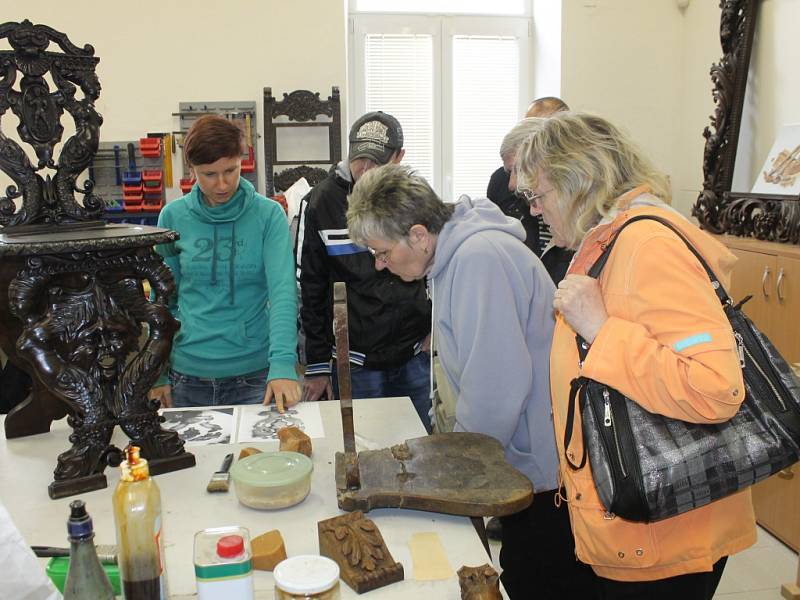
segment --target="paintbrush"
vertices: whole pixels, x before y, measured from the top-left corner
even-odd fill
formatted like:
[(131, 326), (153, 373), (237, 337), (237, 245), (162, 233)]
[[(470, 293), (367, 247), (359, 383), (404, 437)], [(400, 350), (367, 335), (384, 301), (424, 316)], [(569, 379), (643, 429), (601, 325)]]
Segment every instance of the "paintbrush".
[(211, 493), (220, 492), (228, 492), (230, 483), (230, 475), (229, 470), (233, 460), (233, 454), (231, 453), (226, 455), (219, 470), (214, 473), (213, 474), (207, 486), (207, 492)]
[[(37, 557), (70, 557), (70, 548), (64, 548), (45, 546), (30, 546)], [(117, 564), (117, 546), (113, 545), (101, 545), (96, 545), (96, 550), (98, 558), (101, 562), (112, 563)]]

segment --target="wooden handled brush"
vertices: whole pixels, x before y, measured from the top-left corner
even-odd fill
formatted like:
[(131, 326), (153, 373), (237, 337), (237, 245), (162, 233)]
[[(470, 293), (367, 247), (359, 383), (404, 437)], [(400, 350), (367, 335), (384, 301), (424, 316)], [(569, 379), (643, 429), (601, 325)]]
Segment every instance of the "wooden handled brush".
[(231, 453), (226, 455), (219, 470), (214, 473), (213, 474), (207, 486), (207, 492), (211, 493), (222, 492), (228, 492), (230, 483), (230, 475), (229, 471), (233, 460), (233, 454)]

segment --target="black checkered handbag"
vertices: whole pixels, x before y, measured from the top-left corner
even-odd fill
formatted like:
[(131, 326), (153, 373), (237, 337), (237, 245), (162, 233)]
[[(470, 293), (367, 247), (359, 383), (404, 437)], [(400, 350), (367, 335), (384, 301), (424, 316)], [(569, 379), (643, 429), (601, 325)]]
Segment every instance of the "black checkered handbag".
[[(566, 455), (567, 464), (574, 470), (584, 468), (588, 456), (599, 498), (608, 513), (631, 521), (648, 522), (662, 520), (708, 504), (752, 485), (800, 460), (800, 382), (782, 356), (741, 310), (741, 304), (734, 305), (706, 262), (689, 241), (667, 220), (651, 215), (641, 215), (628, 220), (589, 271), (589, 276), (598, 277), (622, 229), (639, 220), (655, 220), (669, 228), (684, 241), (706, 271), (730, 321), (737, 344), (747, 394), (738, 412), (727, 422), (716, 424), (695, 424), (651, 413), (613, 388), (588, 378), (578, 376), (571, 384), (564, 444), (566, 453), (572, 438), (577, 401), (580, 406), (583, 434), (583, 455), (577, 465)], [(582, 362), (590, 350), (588, 344), (577, 335), (579, 355)]]

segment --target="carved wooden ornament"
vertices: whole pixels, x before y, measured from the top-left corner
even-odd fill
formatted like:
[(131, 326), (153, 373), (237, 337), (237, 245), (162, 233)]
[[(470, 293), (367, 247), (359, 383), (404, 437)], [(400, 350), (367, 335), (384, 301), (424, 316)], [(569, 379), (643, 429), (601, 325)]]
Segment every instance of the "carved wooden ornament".
[(478, 567), (462, 566), (457, 573), (458, 574), (462, 600), (502, 600), (502, 596), (499, 590), (499, 575), (489, 564), (485, 564)]
[(386, 545), (378, 528), (372, 520), (365, 518), (361, 511), (354, 512), (318, 522), (319, 547), (321, 555), (331, 558), (339, 565), (342, 579), (355, 591), (359, 594), (403, 580), (404, 572), (402, 564), (395, 562)]

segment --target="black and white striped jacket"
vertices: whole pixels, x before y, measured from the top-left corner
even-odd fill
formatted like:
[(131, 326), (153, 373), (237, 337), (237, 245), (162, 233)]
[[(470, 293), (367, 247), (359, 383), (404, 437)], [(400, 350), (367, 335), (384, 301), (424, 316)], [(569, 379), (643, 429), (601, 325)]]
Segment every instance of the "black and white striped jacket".
[(431, 329), (431, 307), (426, 292), (424, 280), (407, 283), (385, 270), (376, 271), (374, 258), (365, 247), (354, 244), (349, 235), (346, 222), (347, 196), (352, 188), (349, 169), (343, 161), (324, 180), (314, 187), (304, 199), (297, 236), (296, 251), (301, 298), (301, 325), (305, 332), (306, 375), (330, 374), (334, 347), (332, 304), (333, 282), (344, 281), (347, 287), (350, 355), (350, 362), (371, 369), (387, 369), (401, 366), (415, 355)]

